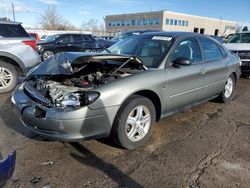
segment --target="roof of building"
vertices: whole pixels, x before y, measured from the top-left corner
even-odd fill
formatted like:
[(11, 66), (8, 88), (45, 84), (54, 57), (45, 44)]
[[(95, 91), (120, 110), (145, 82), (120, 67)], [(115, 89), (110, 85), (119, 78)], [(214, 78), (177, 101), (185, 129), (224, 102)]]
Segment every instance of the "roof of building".
[(198, 18), (205, 19), (213, 20), (218, 21), (223, 21), (237, 24), (237, 22), (233, 21), (225, 20), (221, 18), (220, 19), (216, 18), (214, 18), (202, 16), (193, 15), (189, 14), (174, 12), (166, 10), (163, 10), (161, 11), (144, 12), (130, 13), (121, 14), (111, 15), (106, 15), (107, 17), (112, 16), (122, 16), (137, 15), (153, 14), (160, 13), (169, 13), (179, 15), (185, 16)]

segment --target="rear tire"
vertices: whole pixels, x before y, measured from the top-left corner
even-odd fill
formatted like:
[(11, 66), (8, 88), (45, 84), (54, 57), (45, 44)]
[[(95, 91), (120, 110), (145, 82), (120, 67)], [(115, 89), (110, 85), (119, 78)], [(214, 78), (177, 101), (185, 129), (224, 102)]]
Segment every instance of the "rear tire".
[(234, 76), (232, 73), (227, 79), (225, 86), (219, 97), (220, 101), (224, 103), (231, 101), (233, 97), (235, 90), (235, 88), (236, 84), (235, 86), (236, 81)]
[(135, 149), (142, 146), (146, 144), (149, 139), (153, 129), (153, 125), (156, 119), (156, 113), (154, 105), (148, 98), (141, 96), (137, 95), (133, 95), (125, 101), (122, 105), (117, 114), (114, 122), (111, 135), (116, 143), (124, 148), (129, 149)]
[(9, 92), (13, 90), (16, 86), (18, 83), (18, 73), (15, 67), (11, 64), (6, 62), (0, 61), (0, 94)]

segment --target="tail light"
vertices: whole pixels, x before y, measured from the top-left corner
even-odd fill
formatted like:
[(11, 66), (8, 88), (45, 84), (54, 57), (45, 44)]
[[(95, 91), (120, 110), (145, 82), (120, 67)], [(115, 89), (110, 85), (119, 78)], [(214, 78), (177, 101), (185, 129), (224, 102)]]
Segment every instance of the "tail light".
[(37, 50), (36, 47), (36, 41), (34, 40), (30, 40), (26, 41), (22, 41), (25, 45), (29, 45), (31, 47), (35, 50)]

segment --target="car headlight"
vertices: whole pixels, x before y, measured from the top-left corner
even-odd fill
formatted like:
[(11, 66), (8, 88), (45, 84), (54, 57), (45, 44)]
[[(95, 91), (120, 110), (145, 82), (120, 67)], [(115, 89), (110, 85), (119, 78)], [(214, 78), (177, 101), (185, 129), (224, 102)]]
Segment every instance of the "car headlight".
[(95, 91), (87, 91), (89, 92), (85, 92), (84, 103), (86, 105), (88, 105), (92, 103), (98, 99), (100, 95), (100, 93)]
[(92, 103), (97, 100), (100, 95), (98, 92), (94, 91), (87, 91), (83, 93), (69, 93), (65, 95), (60, 99), (57, 99), (57, 105), (63, 107), (79, 107), (88, 105)]

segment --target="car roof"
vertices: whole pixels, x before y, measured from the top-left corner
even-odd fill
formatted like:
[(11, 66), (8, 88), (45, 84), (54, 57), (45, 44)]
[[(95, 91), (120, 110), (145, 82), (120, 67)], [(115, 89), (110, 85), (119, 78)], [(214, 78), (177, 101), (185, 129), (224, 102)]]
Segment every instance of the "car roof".
[(144, 36), (146, 35), (153, 36), (158, 35), (160, 36), (173, 37), (175, 38), (183, 36), (205, 36), (202, 34), (190, 32), (184, 32), (178, 31), (172, 32), (166, 31), (164, 32), (153, 32), (145, 33), (141, 34)]
[(16, 25), (20, 25), (21, 23), (20, 22), (8, 21), (0, 21), (0, 24), (7, 24)]

